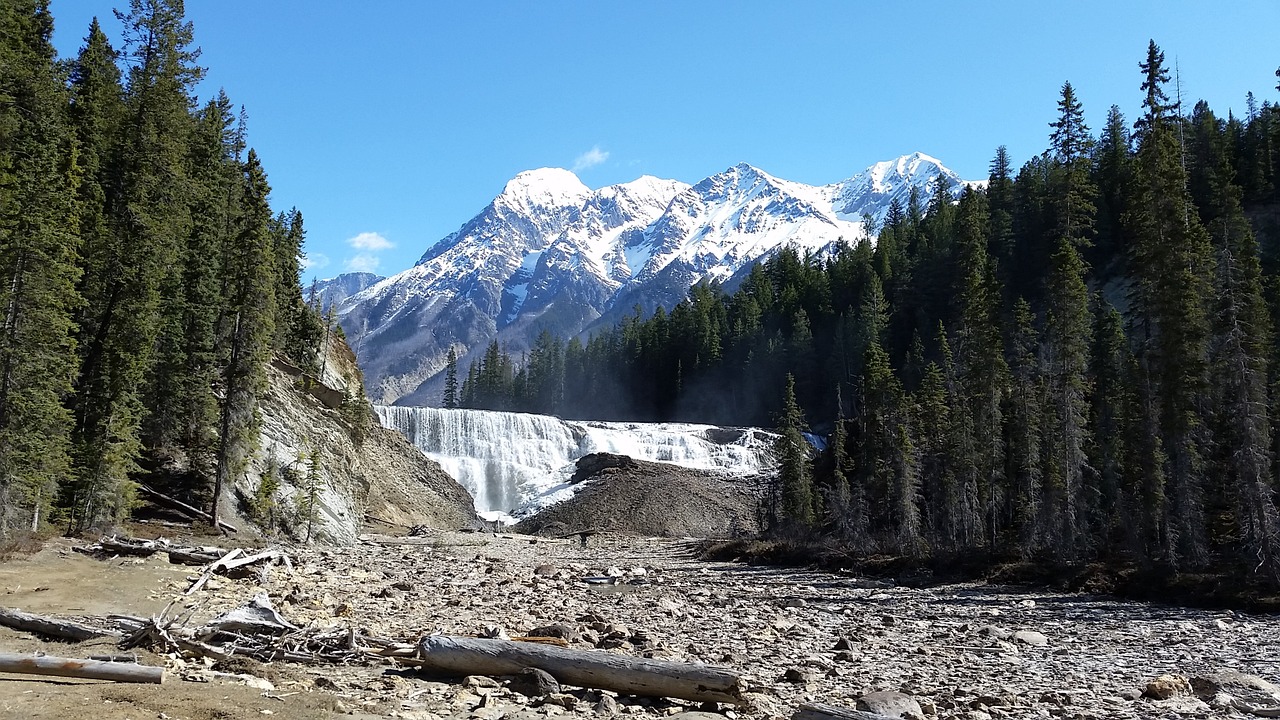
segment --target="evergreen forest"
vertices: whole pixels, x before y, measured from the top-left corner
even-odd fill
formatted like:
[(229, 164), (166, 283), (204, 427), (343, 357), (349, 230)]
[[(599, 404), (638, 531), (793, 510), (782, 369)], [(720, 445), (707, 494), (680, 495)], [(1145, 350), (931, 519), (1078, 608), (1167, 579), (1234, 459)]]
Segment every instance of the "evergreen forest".
[(246, 115), (224, 94), (199, 102), (194, 91), (204, 72), (181, 0), (131, 0), (126, 11), (116, 11), (125, 33), (115, 45), (94, 20), (75, 59), (58, 58), (51, 44), (53, 22), (47, 0), (8, 0), (0, 5), (0, 361), (0, 537), (51, 526), (73, 533), (112, 526), (132, 509), (139, 477), (163, 467), (181, 496), (217, 512), (220, 490), (242, 467), (258, 441), (257, 399), (264, 389), (266, 364), (274, 354), (313, 372), (326, 326), (304, 300), (299, 281), (305, 227), (299, 211), (272, 212), (267, 176), (257, 154), (246, 145)]
[(1276, 510), (1280, 471), (1275, 425), (1280, 409), (1280, 106), (1248, 96), (1245, 115), (1218, 115), (1203, 102), (1184, 107), (1163, 51), (1152, 41), (1132, 70), (1142, 112), (1132, 123), (1113, 105), (1094, 131), (1071, 83), (1063, 83), (1044, 151), (1016, 168), (1004, 147), (996, 149), (987, 183), (968, 187), (954, 203), (944, 180), (892, 207), (883, 225), (819, 258), (784, 250), (729, 286), (698, 285), (671, 312), (636, 313), (608, 332), (566, 340), (544, 333), (528, 353), (514, 358), (496, 343), (464, 373), (449, 358), (444, 405), (539, 412), (582, 418), (777, 426), (779, 469), (762, 514), (776, 536), (826, 538), (864, 554), (1131, 562), (1168, 573), (1221, 568), (1273, 585), (1280, 581), (1280, 530)]

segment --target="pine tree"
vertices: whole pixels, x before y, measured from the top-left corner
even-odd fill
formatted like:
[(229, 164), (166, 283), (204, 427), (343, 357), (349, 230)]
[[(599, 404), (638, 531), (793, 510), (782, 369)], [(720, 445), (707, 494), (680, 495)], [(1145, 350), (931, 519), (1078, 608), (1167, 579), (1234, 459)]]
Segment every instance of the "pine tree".
[(842, 392), (837, 385), (837, 415), (834, 430), (829, 440), (832, 471), (826, 506), (831, 524), (838, 535), (855, 546), (859, 545), (865, 540), (867, 529), (867, 512), (865, 492), (861, 484), (853, 482), (851, 475), (853, 469), (848, 447), (849, 439), (843, 407)]
[(1168, 80), (1163, 54), (1152, 41), (1142, 68), (1145, 112), (1138, 124), (1139, 147), (1135, 163), (1135, 193), (1126, 225), (1134, 232), (1131, 268), (1135, 280), (1134, 309), (1141, 367), (1149, 376), (1149, 387), (1144, 396), (1158, 432), (1159, 444), (1146, 446), (1166, 456), (1167, 489), (1158, 495), (1169, 500), (1162, 510), (1148, 505), (1147, 512), (1164, 512), (1159, 535), (1161, 561), (1172, 567), (1202, 564), (1206, 559), (1203, 450), (1208, 441), (1199, 409), (1204, 403), (1208, 330), (1206, 307), (1209, 296), (1211, 257), (1207, 235), (1192, 208), (1177, 130), (1178, 119), (1162, 88)]
[(964, 411), (972, 414), (971, 439), (964, 444), (970, 456), (961, 466), (968, 470), (960, 478), (965, 497), (964, 534), (967, 543), (975, 546), (994, 541), (996, 530), (994, 524), (1004, 495), (1003, 398), (1006, 391), (1008, 371), (1004, 356), (1000, 322), (1000, 293), (990, 259), (986, 252), (989, 214), (985, 196), (969, 189), (962, 197), (957, 213), (956, 224), (959, 255), (959, 298), (961, 323), (957, 338), (956, 356)]
[(1132, 361), (1120, 313), (1098, 296), (1095, 300), (1095, 313), (1090, 375), (1092, 381), (1091, 414), (1091, 444), (1088, 451), (1094, 479), (1094, 496), (1090, 498), (1088, 531), (1099, 540), (1100, 549), (1113, 551), (1124, 547), (1126, 518), (1136, 517), (1143, 509), (1132, 504), (1130, 494), (1125, 492), (1125, 479), (1130, 471), (1131, 453), (1125, 443), (1126, 416), (1130, 392), (1125, 375)]
[(1013, 531), (1010, 539), (1026, 558), (1043, 548), (1047, 520), (1043, 506), (1042, 414), (1039, 410), (1044, 404), (1043, 379), (1037, 353), (1039, 344), (1030, 307), (1025, 300), (1020, 299), (1015, 303), (1010, 353), (1011, 387), (1008, 402), (1007, 470), (1011, 497), (1007, 526)]
[(224, 398), (220, 410), (216, 472), (211, 514), (216, 528), (222, 491), (241, 470), (256, 446), (258, 422), (256, 406), (265, 384), (265, 368), (274, 334), (275, 291), (277, 275), (274, 265), (275, 255), (269, 227), (272, 218), (268, 200), (270, 189), (256, 154), (251, 150), (246, 161), (238, 231), (234, 240), (235, 252), (228, 254), (234, 260), (224, 271), (230, 292), (226, 298), (225, 325), (219, 330), (228, 337), (229, 354), (222, 376)]
[(125, 32), (124, 61), (130, 67), (110, 196), (111, 246), (102, 248), (102, 261), (90, 266), (101, 269), (102, 279), (94, 283), (101, 293), (88, 304), (93, 346), (87, 349), (80, 383), (100, 383), (111, 387), (111, 416), (118, 425), (116, 433), (132, 445), (145, 408), (153, 447), (169, 437), (163, 430), (177, 426), (168, 420), (178, 416), (168, 405), (184, 398), (169, 394), (151, 375), (158, 360), (177, 362), (180, 333), (181, 304), (164, 305), (182, 296), (184, 267), (183, 245), (191, 233), (190, 210), (191, 184), (186, 170), (189, 150), (191, 90), (204, 71), (195, 64), (199, 53), (191, 48), (192, 26), (184, 20), (181, 0), (131, 0), (128, 13), (116, 12)]
[(951, 511), (950, 505), (956, 484), (951, 453), (953, 434), (951, 412), (951, 400), (948, 393), (947, 378), (942, 368), (936, 362), (931, 362), (921, 370), (921, 379), (912, 404), (915, 411), (913, 436), (917, 439), (920, 474), (922, 479), (921, 495), (922, 523), (934, 547), (952, 547), (954, 542), (950, 521)]
[(160, 290), (159, 324), (154, 360), (146, 394), (150, 411), (143, 434), (152, 448), (182, 448), (197, 473), (207, 477), (213, 470), (218, 410), (211, 388), (217, 381), (224, 349), (217, 347), (217, 331), (229, 280), (222, 271), (230, 262), (239, 215), (242, 184), (239, 138), (231, 100), (221, 93), (201, 110), (188, 140), (189, 233), (174, 248), (179, 267), (167, 274)]
[(794, 377), (788, 373), (783, 396), (783, 408), (778, 418), (777, 427), (779, 434), (774, 450), (778, 463), (775, 497), (777, 509), (770, 513), (773, 519), (770, 527), (776, 531), (793, 533), (807, 531), (815, 523), (814, 500), (811, 470), (809, 466), (808, 444), (803, 435), (806, 426), (802, 412), (796, 400)]
[(1001, 286), (1008, 286), (1008, 276), (1013, 262), (1015, 242), (1013, 227), (1013, 217), (1015, 202), (1011, 163), (1006, 147), (1002, 145), (996, 149), (996, 154), (991, 163), (987, 192), (990, 213), (988, 253), (996, 263)]
[(457, 375), (457, 356), (455, 351), (451, 345), (446, 362), (446, 370), (443, 400), (443, 406), (446, 408), (455, 408), (459, 407), (459, 391)]
[(119, 342), (121, 338), (100, 325), (104, 305), (110, 301), (118, 240), (111, 227), (109, 214), (114, 188), (114, 161), (123, 109), (123, 91), (116, 53), (95, 18), (78, 56), (71, 66), (71, 118), (81, 150), (80, 156), (85, 175), (79, 191), (81, 293), (85, 301), (77, 314), (78, 374), (75, 392), (69, 403), (74, 419), (72, 480), (64, 489), (62, 500), (68, 515), (68, 532), (77, 533), (94, 526), (108, 526), (121, 519), (133, 496), (128, 476), (136, 467), (134, 460), (141, 451), (137, 430), (142, 411), (137, 394), (128, 392), (133, 364), (129, 361), (130, 349)]
[(1098, 189), (1097, 236), (1092, 257), (1124, 260), (1128, 249), (1123, 219), (1127, 211), (1132, 175), (1132, 152), (1130, 135), (1125, 119), (1118, 106), (1112, 105), (1094, 153), (1096, 185)]
[(1051, 493), (1049, 511), (1057, 521), (1053, 534), (1055, 546), (1062, 557), (1073, 559), (1081, 555), (1085, 538), (1082, 525), (1085, 473), (1088, 467), (1084, 449), (1089, 442), (1086, 405), (1089, 325), (1088, 292), (1084, 280), (1086, 269), (1079, 251), (1090, 243), (1095, 209), (1092, 202), (1095, 191), (1089, 177), (1091, 139), (1071, 83), (1065, 83), (1051, 140), (1054, 163), (1052, 204), (1057, 218), (1056, 239), (1048, 284), (1045, 347), (1048, 391), (1052, 409), (1052, 427), (1046, 435), (1047, 450), (1046, 484)]
[(296, 207), (278, 217), (274, 225), (274, 262), (277, 273), (274, 347), (310, 373), (318, 370), (318, 355), (324, 332), (323, 324), (318, 314), (305, 302), (302, 292), (302, 263), (304, 259), (305, 232), (302, 214)]
[(0, 403), (0, 537), (19, 526), (37, 530), (54, 496), (57, 481), (68, 472), (70, 416), (63, 403), (70, 391), (76, 358), (72, 314), (81, 302), (77, 289), (76, 192), (80, 178), (75, 141), (66, 119), (67, 94), (51, 48), (52, 20), (45, 0), (25, 0), (0, 4), (0, 103)]
[[(1242, 190), (1233, 181), (1233, 171), (1223, 146), (1210, 137), (1204, 138), (1208, 199), (1202, 207), (1216, 248), (1217, 262), (1214, 311), (1212, 322), (1211, 386), (1216, 389), (1216, 438), (1221, 460), (1215, 476), (1222, 483), (1219, 492), (1233, 505), (1235, 530), (1245, 549), (1244, 558), (1274, 582), (1280, 580), (1280, 522), (1277, 517), (1270, 453), (1272, 419), (1268, 416), (1267, 387), (1270, 318), (1262, 295), (1261, 271), (1255, 239), (1241, 207)], [(1211, 115), (1203, 119), (1212, 129), (1215, 123)]]
[(945, 438), (946, 456), (949, 460), (950, 471), (943, 475), (937, 504), (941, 509), (938, 525), (942, 531), (938, 541), (941, 548), (951, 552), (974, 548), (979, 544), (982, 524), (978, 503), (980, 498), (978, 489), (980, 473), (978, 453), (975, 441), (975, 416), (944, 327), (940, 323), (937, 329), (937, 342), (941, 358), (940, 367), (945, 384), (945, 396), (949, 404), (947, 413), (949, 436)]

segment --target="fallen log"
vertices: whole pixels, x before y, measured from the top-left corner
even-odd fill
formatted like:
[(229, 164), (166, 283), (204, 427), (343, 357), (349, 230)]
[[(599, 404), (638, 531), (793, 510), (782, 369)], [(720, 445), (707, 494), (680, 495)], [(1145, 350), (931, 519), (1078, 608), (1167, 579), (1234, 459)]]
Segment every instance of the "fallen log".
[[(154, 499), (159, 501), (184, 514), (212, 522), (213, 519), (211, 515), (190, 505), (158, 492), (144, 485), (139, 485), (138, 488), (145, 494)], [(232, 532), (238, 532), (237, 528), (219, 519), (218, 526)]]
[(184, 594), (189, 595), (201, 589), (213, 576), (218, 570), (237, 557), (243, 554), (243, 549), (239, 548), (235, 548), (228, 552), (221, 558), (208, 567), (201, 577), (196, 580), (188, 589)]
[(32, 656), (8, 654), (0, 654), (0, 672), (105, 680), (136, 683), (163, 683), (163, 668), (124, 663), (54, 657), (50, 656)]
[(639, 696), (668, 697), (696, 701), (741, 704), (744, 684), (737, 674), (725, 668), (625, 656), (602, 651), (583, 651), (531, 643), (441, 636), (424, 637), (418, 646), (423, 668), (456, 675), (515, 675), (530, 667), (544, 670), (563, 683)]
[(241, 557), (231, 560), (222, 559), (219, 563), (221, 569), (225, 572), (229, 572), (238, 568), (267, 560), (277, 561), (282, 559), (284, 555), (281, 551), (274, 549), (270, 549), (253, 555)]
[(100, 637), (116, 636), (116, 633), (71, 621), (35, 615), (11, 608), (0, 608), (0, 624), (15, 629), (55, 638), (77, 641), (82, 641)]
[(161, 544), (153, 540), (136, 540), (128, 538), (111, 537), (100, 539), (99, 544), (104, 552), (116, 555), (123, 555), (145, 557), (152, 555), (161, 549)]
[(880, 714), (841, 707), (819, 704), (802, 704), (792, 716), (791, 720), (885, 720), (886, 716)]
[(169, 548), (167, 551), (170, 564), (201, 566), (209, 564), (221, 558), (226, 551), (221, 549), (209, 550), (197, 548)]

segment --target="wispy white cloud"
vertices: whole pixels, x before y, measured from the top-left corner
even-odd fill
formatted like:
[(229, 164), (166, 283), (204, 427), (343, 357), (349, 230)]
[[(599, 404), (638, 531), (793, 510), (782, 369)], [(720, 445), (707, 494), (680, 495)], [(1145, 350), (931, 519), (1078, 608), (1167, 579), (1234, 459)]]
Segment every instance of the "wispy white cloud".
[(344, 263), (345, 270), (349, 272), (363, 272), (376, 273), (380, 263), (380, 258), (371, 253), (359, 253), (357, 255), (347, 258)]
[(311, 271), (320, 270), (328, 266), (331, 262), (329, 257), (322, 253), (308, 253), (303, 256), (301, 263), (304, 271)]
[(392, 249), (395, 245), (376, 232), (362, 232), (346, 241), (348, 245), (356, 249), (366, 251), (379, 251)]
[(589, 150), (578, 156), (575, 160), (572, 168), (575, 173), (584, 170), (594, 167), (603, 163), (609, 158), (610, 153), (601, 149), (597, 144)]

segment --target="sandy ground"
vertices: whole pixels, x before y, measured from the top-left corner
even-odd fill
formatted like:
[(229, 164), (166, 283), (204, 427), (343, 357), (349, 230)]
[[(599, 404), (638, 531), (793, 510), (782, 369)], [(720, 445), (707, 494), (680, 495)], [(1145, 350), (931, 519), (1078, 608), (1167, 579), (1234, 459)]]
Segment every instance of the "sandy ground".
[[(235, 720), (270, 717), (301, 719), (351, 717), (332, 695), (303, 687), (303, 682), (284, 680), (273, 693), (229, 682), (187, 682), (169, 672), (163, 685), (130, 685), (100, 681), (46, 678), (0, 673), (0, 718), (126, 720), (165, 718), (173, 720)], [(72, 616), (117, 613), (146, 616), (159, 612), (186, 583), (194, 568), (168, 564), (157, 556), (147, 559), (98, 560), (70, 551), (74, 541), (55, 537), (37, 554), (0, 563), (0, 605), (33, 613)], [(112, 639), (79, 643), (42, 642), (30, 634), (0, 627), (0, 653), (43, 653), (54, 656), (77, 657), (117, 653)], [(145, 665), (165, 666), (166, 657), (141, 652), (138, 660)]]

